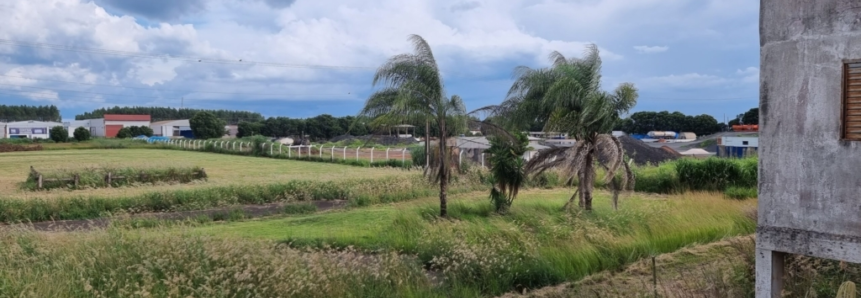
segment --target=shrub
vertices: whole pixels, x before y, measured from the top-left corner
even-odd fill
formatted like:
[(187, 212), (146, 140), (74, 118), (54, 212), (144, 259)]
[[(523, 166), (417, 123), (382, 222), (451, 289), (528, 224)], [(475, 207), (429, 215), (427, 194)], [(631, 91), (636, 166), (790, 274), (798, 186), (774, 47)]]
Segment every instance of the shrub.
[(87, 128), (83, 127), (79, 127), (74, 130), (73, 134), (75, 139), (76, 140), (80, 142), (89, 140), (91, 137), (90, 131)]
[(410, 146), (409, 149), (411, 155), (412, 161), (413, 164), (419, 166), (423, 167), (426, 163), (426, 155), (424, 146)]
[(128, 127), (132, 137), (136, 137), (142, 135), (147, 136), (145, 137), (150, 137), (153, 135), (153, 131), (150, 127), (146, 126), (132, 126)]
[(189, 120), (192, 132), (197, 139), (205, 139), (220, 138), (224, 135), (225, 129), (225, 122), (211, 113), (207, 112), (198, 112)]
[(117, 133), (116, 138), (124, 139), (126, 138), (130, 138), (134, 137), (129, 127), (122, 127)]
[(50, 139), (57, 143), (66, 142), (68, 139), (68, 132), (64, 127), (60, 126), (55, 126), (50, 129), (49, 134)]

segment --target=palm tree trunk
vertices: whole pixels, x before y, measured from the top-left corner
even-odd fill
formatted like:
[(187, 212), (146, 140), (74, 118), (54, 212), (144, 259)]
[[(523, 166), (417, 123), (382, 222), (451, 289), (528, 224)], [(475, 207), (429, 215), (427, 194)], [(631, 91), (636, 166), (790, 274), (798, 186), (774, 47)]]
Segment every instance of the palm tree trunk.
[(592, 194), (594, 181), (594, 162), (593, 157), (594, 149), (590, 148), (585, 157), (585, 163), (583, 168), (584, 172), (583, 174), (584, 178), (582, 181), (583, 199), (583, 208), (587, 211), (592, 211)]
[(440, 178), (440, 217), (447, 217), (447, 197), (448, 175), (448, 162), (447, 164), (448, 155), (446, 149), (446, 129), (444, 117), (441, 117), (440, 124), (440, 139), (439, 137), (440, 145)]

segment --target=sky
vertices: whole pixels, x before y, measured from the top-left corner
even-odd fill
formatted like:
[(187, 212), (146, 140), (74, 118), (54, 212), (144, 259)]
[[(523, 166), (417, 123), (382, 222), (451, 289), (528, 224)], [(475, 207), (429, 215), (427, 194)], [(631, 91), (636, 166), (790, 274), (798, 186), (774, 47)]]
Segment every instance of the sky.
[(569, 57), (580, 57), (588, 44), (598, 45), (603, 62), (601, 87), (610, 91), (623, 82), (633, 83), (640, 92), (635, 111), (678, 111), (690, 115), (710, 114), (720, 121), (758, 106), (759, 58), (759, 1), (743, 0), (388, 0), (362, 1), (332, 0), (158, 0), (138, 1), (116, 0), (3, 0), (0, 5), (0, 104), (27, 105), (57, 105), (64, 119), (98, 108), (117, 106), (159, 106), (257, 111), (267, 117), (283, 116), (302, 118), (325, 114), (337, 116), (356, 115), (375, 88), (372, 84), (374, 70), (392, 56), (412, 51), (407, 37), (418, 33), (431, 45), (442, 72), (447, 93), (462, 96), (468, 110), (502, 102), (510, 86), (515, 66), (549, 67), (548, 55), (555, 50)]

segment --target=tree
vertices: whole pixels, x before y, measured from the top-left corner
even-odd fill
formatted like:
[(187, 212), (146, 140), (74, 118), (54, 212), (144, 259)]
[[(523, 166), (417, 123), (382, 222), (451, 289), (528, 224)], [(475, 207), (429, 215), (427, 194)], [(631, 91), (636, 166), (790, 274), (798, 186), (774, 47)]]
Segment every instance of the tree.
[(130, 127), (122, 127), (117, 133), (116, 138), (124, 139), (126, 138), (130, 138), (134, 137), (134, 136), (131, 131)]
[(507, 138), (493, 135), (489, 137), (490, 148), (484, 152), (490, 155), (487, 160), (490, 164), (491, 181), (493, 185), (490, 195), (490, 199), (498, 213), (504, 213), (509, 209), (517, 195), (523, 183), (526, 179), (526, 174), (524, 168), (525, 163), (523, 157), (528, 148), (528, 139), (526, 135), (522, 133), (515, 133), (513, 138)]
[[(619, 120), (619, 115), (626, 113), (636, 104), (637, 90), (632, 83), (623, 83), (611, 93), (601, 90), (600, 77), (601, 62), (597, 47), (591, 44), (582, 59), (566, 59), (561, 53), (553, 52), (550, 56), (552, 67), (536, 69), (520, 66), (515, 71), (515, 80), (503, 104), (483, 108), (476, 111), (488, 111), (512, 127), (521, 127), (537, 122), (544, 122), (543, 132), (566, 132), (577, 141), (574, 147), (558, 147), (545, 150), (528, 162), (525, 169), (529, 173), (538, 174), (550, 168), (561, 168), (566, 179), (579, 179), (578, 188), (565, 207), (568, 208), (579, 193), (579, 205), (586, 210), (592, 210), (592, 194), (596, 172), (595, 162), (605, 169), (605, 180), (610, 180), (613, 191), (613, 206), (617, 208), (619, 190), (633, 187), (633, 173), (624, 159), (624, 152), (620, 141), (609, 133)], [(621, 179), (616, 179), (616, 174), (621, 168), (624, 172)]]
[(50, 129), (49, 134), (50, 139), (58, 143), (62, 142), (66, 142), (68, 139), (68, 131), (62, 126), (55, 126)]
[(759, 109), (757, 108), (753, 108), (746, 112), (740, 117), (742, 122), (743, 123), (747, 125), (758, 125), (759, 121)]
[(198, 112), (189, 120), (192, 132), (197, 139), (205, 139), (220, 138), (224, 135), (225, 129), (225, 121), (216, 117), (215, 115), (209, 112)]
[(135, 137), (142, 135), (147, 136), (145, 137), (150, 137), (153, 135), (153, 131), (150, 127), (146, 126), (129, 126), (129, 131), (132, 136)]
[(237, 126), (237, 137), (242, 138), (251, 136), (260, 135), (263, 127), (264, 129), (264, 124), (257, 122), (240, 122)]
[(383, 87), (370, 95), (359, 115), (371, 119), (371, 127), (383, 127), (400, 124), (423, 125), (432, 121), (439, 129), (438, 150), (428, 150), (428, 155), (435, 156), (434, 162), (425, 168), (425, 174), (440, 184), (440, 217), (447, 217), (447, 189), (450, 176), (450, 152), (446, 148), (448, 128), (461, 129), (466, 126), (465, 108), (460, 97), (455, 94), (447, 98), (441, 74), (429, 44), (420, 36), (412, 35), (409, 39), (412, 43), (414, 52), (393, 56), (376, 71), (372, 85)]
[(79, 127), (74, 130), (73, 135), (76, 140), (80, 142), (89, 140), (91, 137), (90, 131), (87, 128), (83, 127)]

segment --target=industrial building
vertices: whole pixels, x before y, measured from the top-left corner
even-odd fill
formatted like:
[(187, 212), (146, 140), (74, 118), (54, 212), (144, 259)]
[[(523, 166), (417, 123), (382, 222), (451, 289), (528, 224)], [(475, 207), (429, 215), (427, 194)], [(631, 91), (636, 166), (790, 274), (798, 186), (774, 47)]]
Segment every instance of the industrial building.
[(112, 138), (116, 136), (121, 128), (133, 126), (150, 126), (150, 121), (151, 119), (150, 115), (128, 115), (106, 114), (105, 113), (104, 118), (82, 120), (87, 121), (90, 128), (91, 135), (94, 137), (103, 137)]
[(59, 126), (63, 126), (63, 124), (58, 122), (27, 121), (20, 121), (18, 122), (14, 122), (6, 123), (4, 129), (4, 138), (12, 138), (49, 139), (49, 131), (52, 127)]
[(759, 146), (758, 137), (754, 136), (741, 136), (739, 137), (722, 137), (718, 138), (717, 156), (722, 157), (732, 157), (741, 158), (756, 155)]
[(170, 120), (154, 122), (150, 124), (150, 128), (152, 129), (155, 136), (174, 137), (178, 137), (193, 138), (193, 134), (190, 125), (189, 120)]
[(787, 253), (861, 264), (861, 201), (857, 198), (861, 187), (861, 86), (861, 7), (857, 0), (761, 0), (760, 57), (759, 154), (758, 209), (756, 235), (756, 298), (782, 297)]
[(90, 121), (88, 120), (74, 120), (76, 121), (64, 122), (63, 121), (63, 126), (68, 132), (70, 138), (74, 138), (74, 132), (77, 128), (82, 127), (86, 128), (87, 130), (91, 130)]

